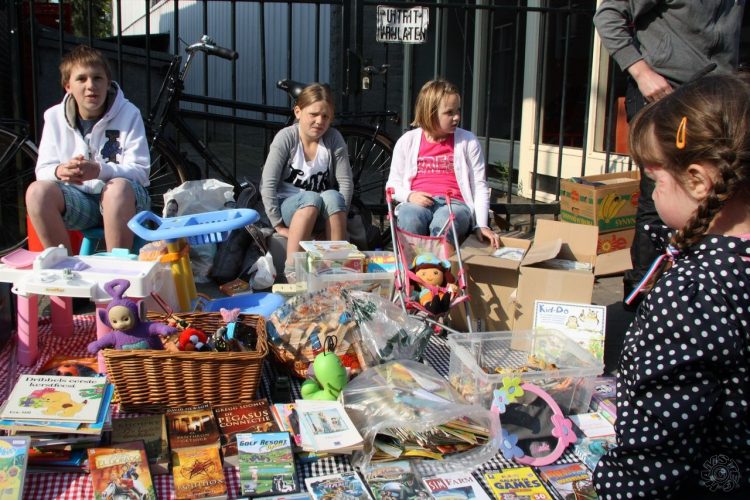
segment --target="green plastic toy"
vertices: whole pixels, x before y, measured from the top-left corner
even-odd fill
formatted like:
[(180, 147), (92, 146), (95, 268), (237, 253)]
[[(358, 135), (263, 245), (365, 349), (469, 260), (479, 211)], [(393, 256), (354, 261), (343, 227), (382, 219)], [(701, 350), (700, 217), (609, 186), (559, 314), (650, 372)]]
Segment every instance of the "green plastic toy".
[(348, 376), (345, 368), (340, 359), (335, 353), (335, 337), (327, 337), (326, 342), (326, 350), (316, 356), (312, 364), (314, 379), (308, 379), (301, 386), (300, 391), (303, 399), (314, 400), (324, 400), (333, 401), (337, 399), (339, 394), (348, 382)]

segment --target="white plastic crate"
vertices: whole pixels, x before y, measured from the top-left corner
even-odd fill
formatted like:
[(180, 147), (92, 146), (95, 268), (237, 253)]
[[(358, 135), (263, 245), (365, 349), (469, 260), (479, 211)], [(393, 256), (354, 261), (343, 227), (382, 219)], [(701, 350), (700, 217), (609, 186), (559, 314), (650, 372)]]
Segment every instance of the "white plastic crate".
[[(302, 281), (307, 283), (307, 291), (312, 292), (321, 290), (331, 286), (344, 286), (348, 289), (357, 289), (379, 294), (383, 298), (390, 300), (394, 289), (394, 273), (388, 272), (362, 273), (333, 273), (319, 274), (309, 273), (307, 269), (307, 253), (298, 251), (295, 255), (295, 268), (298, 282)], [(383, 252), (363, 252), (366, 256), (383, 254)]]
[[(490, 408), (494, 389), (502, 387), (502, 378), (512, 376), (521, 377), (522, 383), (527, 382), (540, 386), (550, 394), (565, 414), (575, 414), (588, 411), (593, 389), (593, 377), (599, 376), (603, 370), (603, 364), (562, 333), (552, 330), (527, 330), (512, 332), (457, 333), (449, 335), (447, 340), (450, 351), (449, 381), (468, 401)], [(529, 365), (531, 356), (557, 367), (552, 369), (520, 371), (525, 365)]]

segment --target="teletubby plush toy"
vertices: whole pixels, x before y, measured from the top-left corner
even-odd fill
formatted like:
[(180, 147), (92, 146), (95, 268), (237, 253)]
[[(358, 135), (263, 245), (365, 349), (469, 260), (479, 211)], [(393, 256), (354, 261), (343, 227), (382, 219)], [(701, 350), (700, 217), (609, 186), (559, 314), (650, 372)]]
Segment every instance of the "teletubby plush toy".
[(418, 295), (419, 303), (428, 311), (436, 315), (446, 312), (450, 307), (452, 297), (458, 291), (458, 287), (454, 284), (455, 280), (450, 271), (450, 263), (445, 260), (441, 260), (431, 253), (424, 253), (415, 257), (411, 270), (422, 283), (412, 278), (411, 282)]
[(208, 336), (203, 331), (193, 328), (187, 328), (181, 332), (178, 339), (178, 346), (180, 351), (200, 351), (211, 350), (207, 344)]
[(99, 319), (113, 330), (88, 345), (88, 351), (93, 354), (106, 347), (113, 347), (117, 349), (163, 349), (163, 345), (158, 336), (174, 333), (177, 329), (164, 324), (142, 321), (139, 314), (139, 308), (135, 302), (122, 296), (131, 284), (128, 280), (116, 279), (105, 284), (104, 289), (114, 298), (105, 310), (98, 309)]
[(333, 401), (337, 399), (339, 394), (348, 381), (348, 377), (346, 369), (338, 356), (334, 353), (335, 345), (330, 351), (322, 352), (317, 355), (312, 363), (314, 378), (306, 380), (300, 387), (300, 391), (303, 399), (314, 400), (324, 400)]

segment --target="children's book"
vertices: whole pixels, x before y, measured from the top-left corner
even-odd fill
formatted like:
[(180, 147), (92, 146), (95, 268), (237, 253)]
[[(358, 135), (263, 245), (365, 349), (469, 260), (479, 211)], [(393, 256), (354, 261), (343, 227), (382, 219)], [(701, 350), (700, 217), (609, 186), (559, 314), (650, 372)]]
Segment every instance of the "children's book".
[(403, 460), (393, 462), (373, 464), (367, 468), (364, 476), (372, 494), (376, 500), (400, 499), (409, 500), (414, 500), (418, 498), (428, 498), (429, 494), (423, 483), (419, 481), (411, 468), (409, 461)]
[(28, 436), (0, 436), (0, 498), (12, 500), (21, 500), (23, 497), (23, 492), (24, 480), (26, 472), (30, 440)]
[(30, 471), (37, 472), (83, 472), (83, 466), (86, 460), (87, 454), (87, 449), (45, 449), (29, 448), (28, 467)]
[(560, 331), (594, 356), (599, 361), (603, 361), (605, 327), (606, 323), (606, 307), (596, 305), (536, 300), (533, 318), (533, 329), (547, 329)]
[(94, 377), (98, 375), (98, 362), (96, 357), (74, 358), (67, 356), (62, 356), (58, 355), (52, 357), (39, 369), (37, 373), (43, 375), (69, 376)]
[(199, 498), (214, 497), (226, 495), (227, 489), (218, 444), (213, 445), (172, 449), (172, 470), (176, 500), (191, 500)]
[(314, 500), (322, 500), (346, 498), (348, 500), (372, 500), (372, 497), (357, 472), (353, 471), (341, 472), (323, 476), (311, 477), (305, 479), (305, 483), (310, 496)]
[(164, 415), (137, 415), (139, 416), (118, 418), (112, 420), (111, 443), (115, 444), (138, 440), (143, 441), (152, 473), (168, 473), (169, 455), (169, 450), (165, 419)]
[(83, 423), (96, 423), (108, 383), (104, 377), (65, 377), (57, 376), (21, 374), (0, 415), (2, 419), (53, 421), (63, 421)]
[(236, 435), (236, 440), (239, 454), (240, 484), (241, 494), (253, 497), (291, 493), (299, 491), (290, 436), (287, 432), (273, 432), (269, 433), (240, 433)]
[(363, 448), (363, 439), (350, 419), (341, 403), (336, 401), (296, 400), (296, 411), (299, 418), (303, 449), (307, 451), (347, 454)]
[(574, 454), (592, 471), (596, 468), (597, 464), (602, 456), (608, 451), (616, 446), (615, 436), (608, 436), (599, 438), (591, 438), (583, 437), (578, 439), (574, 445), (573, 450)]
[(128, 443), (121, 443), (115, 446), (90, 448), (88, 452), (88, 468), (96, 498), (134, 498), (156, 500), (156, 491), (150, 474), (148, 461), (142, 440)]
[(167, 409), (165, 413), (167, 424), (169, 444), (171, 449), (219, 444), (220, 438), (220, 433), (210, 404), (206, 403), (200, 405)]
[(616, 381), (615, 377), (597, 377), (592, 380), (593, 388), (593, 392), (590, 406), (591, 412), (595, 411), (601, 413), (610, 423), (614, 425), (616, 418)]
[(451, 472), (438, 474), (432, 476), (424, 477), (423, 481), (427, 489), (432, 497), (438, 499), (461, 499), (490, 500), (490, 497), (470, 472)]
[(613, 436), (615, 432), (613, 424), (599, 412), (591, 412), (574, 415), (570, 415), (570, 419), (581, 431), (586, 437), (593, 438), (609, 436)]
[(514, 498), (541, 500), (552, 500), (552, 496), (547, 491), (539, 478), (533, 470), (529, 467), (521, 467), (517, 468), (512, 468), (499, 471), (488, 471), (484, 473), (484, 478), (493, 494), (496, 499), (500, 500), (508, 498)]
[(261, 432), (274, 432), (280, 430), (275, 420), (268, 401), (264, 399), (243, 403), (215, 405), (213, 409), (221, 436), (222, 452), (225, 464), (238, 465), (237, 457), (238, 453), (236, 435), (240, 433)]
[(543, 481), (547, 484), (550, 491), (560, 500), (594, 500), (598, 498), (595, 490), (593, 484), (590, 470), (585, 465), (578, 463), (564, 464), (543, 466), (539, 468), (539, 475)]

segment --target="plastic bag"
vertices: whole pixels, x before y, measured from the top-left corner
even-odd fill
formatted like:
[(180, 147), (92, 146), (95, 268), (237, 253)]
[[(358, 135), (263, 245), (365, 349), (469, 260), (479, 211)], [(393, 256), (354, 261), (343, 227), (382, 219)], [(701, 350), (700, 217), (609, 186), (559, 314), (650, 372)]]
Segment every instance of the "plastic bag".
[(484, 443), (466, 451), (446, 455), (442, 461), (430, 461), (430, 466), (438, 472), (447, 472), (473, 469), (496, 455), (500, 446), (501, 433), (498, 417), (489, 410), (480, 406), (466, 403), (445, 379), (430, 366), (408, 360), (390, 362), (370, 368), (348, 383), (340, 395), (348, 414), (364, 439), (364, 450), (353, 452), (351, 464), (362, 469), (368, 467), (375, 450), (374, 442), (377, 435), (391, 429), (420, 432), (456, 419), (466, 418), (489, 431), (489, 439)]
[(407, 313), (398, 305), (385, 299), (379, 295), (359, 290), (348, 290), (342, 289), (341, 293), (347, 303), (347, 309), (353, 318), (358, 324), (363, 347), (368, 357), (374, 360), (376, 364), (394, 360), (408, 359), (420, 361), (433, 331), (427, 323)]
[[(204, 179), (202, 180), (187, 181), (163, 194), (164, 208), (163, 216), (168, 217), (221, 210), (227, 206), (232, 206), (234, 202), (234, 195), (233, 186), (215, 179)], [(209, 283), (209, 274), (216, 252), (216, 244), (206, 244), (204, 245), (190, 245), (190, 258), (194, 281), (198, 283)]]
[(270, 252), (266, 252), (266, 254), (257, 259), (248, 272), (249, 278), (248, 283), (253, 290), (261, 290), (269, 288), (274, 284), (276, 277), (276, 270), (273, 263), (273, 259)]

